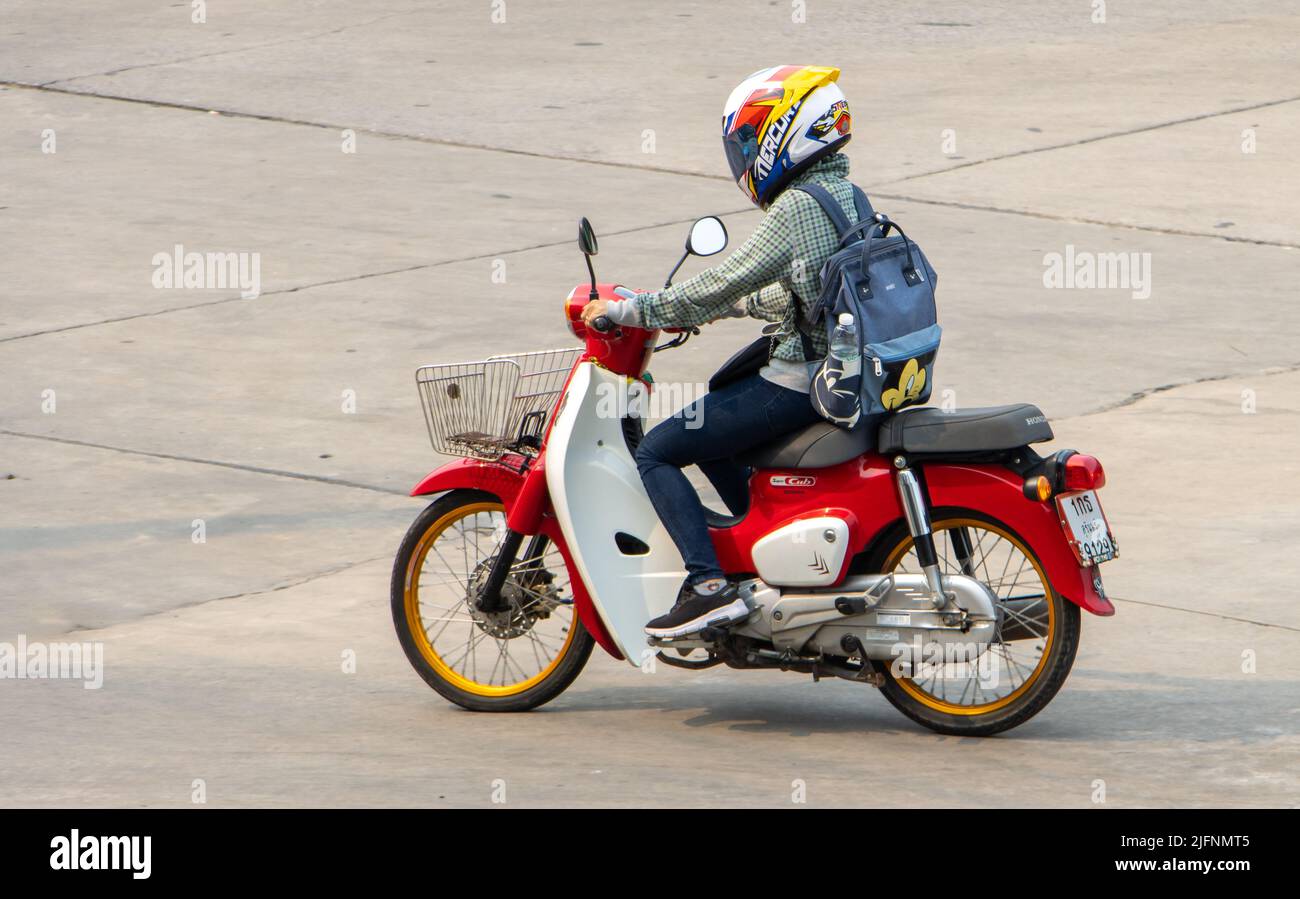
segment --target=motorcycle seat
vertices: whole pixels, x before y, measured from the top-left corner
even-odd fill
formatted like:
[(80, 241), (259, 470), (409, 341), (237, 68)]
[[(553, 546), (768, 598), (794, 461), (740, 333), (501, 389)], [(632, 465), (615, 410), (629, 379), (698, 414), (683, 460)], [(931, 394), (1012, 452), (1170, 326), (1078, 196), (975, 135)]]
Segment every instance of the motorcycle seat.
[(868, 452), (872, 447), (875, 428), (865, 426), (849, 431), (824, 421), (820, 421), (740, 454), (735, 458), (741, 463), (758, 469), (779, 468), (820, 468), (839, 464)]
[(947, 411), (934, 407), (916, 407), (888, 416), (879, 429), (877, 441), (878, 451), (883, 454), (903, 452), (922, 453), (952, 453), (983, 452), (1010, 449), (1049, 440), (1054, 436), (1048, 420), (1037, 406), (1030, 403)]

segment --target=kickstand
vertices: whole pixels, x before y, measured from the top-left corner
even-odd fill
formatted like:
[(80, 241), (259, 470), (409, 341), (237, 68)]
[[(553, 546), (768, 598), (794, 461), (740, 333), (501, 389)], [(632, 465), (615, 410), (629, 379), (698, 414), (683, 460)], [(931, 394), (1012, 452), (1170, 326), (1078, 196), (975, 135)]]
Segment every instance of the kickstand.
[(846, 634), (841, 641), (841, 647), (848, 653), (856, 653), (861, 660), (861, 672), (856, 679), (876, 687), (883, 686), (885, 679), (883, 674), (875, 670), (867, 654), (866, 648), (859, 637), (853, 634)]

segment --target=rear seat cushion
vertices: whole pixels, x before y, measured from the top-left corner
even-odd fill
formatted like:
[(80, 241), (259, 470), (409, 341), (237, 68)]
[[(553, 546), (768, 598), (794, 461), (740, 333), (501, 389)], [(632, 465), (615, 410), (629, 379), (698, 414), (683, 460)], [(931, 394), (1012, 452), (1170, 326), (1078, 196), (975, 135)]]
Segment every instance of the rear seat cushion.
[(976, 452), (1008, 449), (1053, 439), (1053, 432), (1046, 418), (1037, 406), (1030, 403), (949, 411), (933, 407), (919, 407), (894, 414), (880, 426), (877, 443), (880, 453), (913, 452)]

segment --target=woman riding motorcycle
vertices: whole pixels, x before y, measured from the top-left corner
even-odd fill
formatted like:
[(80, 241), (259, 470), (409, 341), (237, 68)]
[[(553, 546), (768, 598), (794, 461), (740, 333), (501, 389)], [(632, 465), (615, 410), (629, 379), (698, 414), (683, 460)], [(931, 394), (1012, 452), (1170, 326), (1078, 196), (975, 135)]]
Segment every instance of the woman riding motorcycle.
[(825, 334), (805, 325), (820, 291), (820, 269), (839, 244), (839, 233), (812, 195), (793, 189), (813, 181), (827, 189), (852, 221), (856, 216), (847, 158), (837, 152), (849, 141), (851, 120), (847, 103), (836, 82), (839, 69), (813, 66), (776, 66), (752, 74), (731, 93), (723, 113), (723, 142), (731, 172), (741, 190), (767, 214), (747, 241), (721, 264), (667, 289), (612, 302), (589, 302), (581, 313), (585, 322), (603, 314), (617, 324), (653, 328), (698, 326), (724, 318), (749, 316), (779, 324), (772, 338), (768, 363), (758, 372), (705, 395), (684, 414), (664, 420), (643, 438), (635, 458), (649, 498), (684, 559), (688, 574), (672, 610), (646, 624), (646, 634), (665, 639), (693, 633), (712, 623), (744, 619), (749, 613), (734, 584), (728, 584), (710, 539), (703, 505), (681, 469), (690, 464), (699, 466), (733, 514), (743, 514), (748, 504), (748, 469), (731, 460), (735, 455), (819, 420), (808, 397), (812, 377), (828, 350)]

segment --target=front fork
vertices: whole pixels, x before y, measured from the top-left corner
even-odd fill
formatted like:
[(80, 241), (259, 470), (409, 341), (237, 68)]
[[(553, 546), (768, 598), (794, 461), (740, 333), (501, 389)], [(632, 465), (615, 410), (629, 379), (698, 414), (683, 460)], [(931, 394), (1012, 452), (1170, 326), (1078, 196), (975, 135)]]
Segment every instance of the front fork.
[[(484, 585), (475, 604), (479, 610), (488, 613), (500, 611), (506, 604), (501, 592), (507, 577), (514, 564), (525, 535), (520, 532), (507, 529)], [(531, 538), (524, 557), (527, 562), (536, 567), (541, 567), (541, 558), (546, 549), (548, 538), (542, 534), (535, 534)]]
[[(896, 471), (896, 484), (918, 560), (924, 574), (934, 607), (939, 610), (947, 605), (949, 598), (944, 589), (925, 494), (916, 473), (910, 468), (905, 457), (899, 454), (893, 461)], [(969, 575), (973, 574), (972, 553), (969, 536), (964, 529), (959, 529), (952, 534), (954, 548), (963, 572)]]
[(541, 567), (541, 557), (546, 549), (548, 538), (539, 532), (543, 512), (547, 499), (544, 457), (544, 451), (528, 463), (524, 481), (506, 518), (507, 528), (482, 589), (475, 603), (476, 608), (487, 613), (500, 611), (506, 604), (502, 594), (502, 589), (515, 563), (525, 535), (533, 534), (524, 558), (535, 567)]

